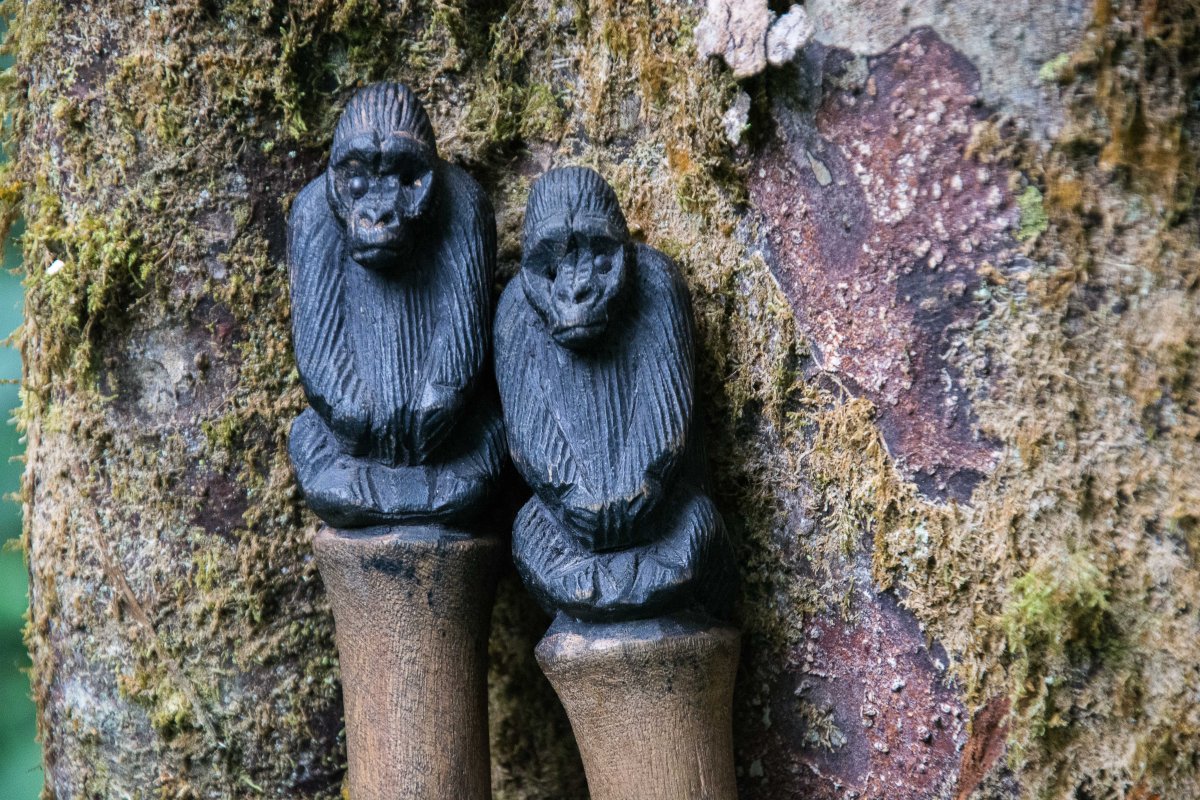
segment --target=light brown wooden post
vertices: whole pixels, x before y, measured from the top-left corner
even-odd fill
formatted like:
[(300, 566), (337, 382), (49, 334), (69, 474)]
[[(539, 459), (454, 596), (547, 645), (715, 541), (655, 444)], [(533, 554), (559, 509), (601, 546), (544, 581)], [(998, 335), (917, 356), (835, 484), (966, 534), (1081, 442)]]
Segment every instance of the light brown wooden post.
[(732, 696), (739, 651), (739, 636), (736, 630), (683, 617), (604, 625), (594, 625), (568, 621), (561, 615), (536, 649), (538, 661), (567, 710), (583, 759), (591, 800), (736, 800), (731, 721)]
[(313, 541), (319, 568), (333, 607), (343, 686), (351, 800), (487, 800), (491, 797), (487, 715), (487, 641), (502, 544), (493, 537), (476, 537), (438, 526), (347, 530), (322, 529)]

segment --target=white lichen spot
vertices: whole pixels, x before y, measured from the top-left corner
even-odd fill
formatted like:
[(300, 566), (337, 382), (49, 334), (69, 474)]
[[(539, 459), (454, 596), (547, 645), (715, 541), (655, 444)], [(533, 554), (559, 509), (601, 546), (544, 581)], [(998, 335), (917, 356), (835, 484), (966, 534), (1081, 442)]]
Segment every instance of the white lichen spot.
[(812, 40), (815, 32), (813, 24), (802, 7), (794, 6), (780, 18), (771, 10), (765, 0), (708, 0), (705, 15), (696, 29), (695, 39), (699, 56), (703, 59), (715, 56), (721, 58), (739, 79), (747, 78), (763, 72), (769, 64), (777, 66), (790, 62), (800, 50)]
[(792, 61), (798, 52), (811, 41), (815, 33), (815, 28), (803, 7), (794, 4), (786, 13), (773, 23), (768, 31), (766, 46), (768, 62), (772, 65), (779, 66)]
[(832, 176), (826, 165), (810, 152), (806, 150), (806, 155), (809, 163), (820, 186), (824, 187), (829, 185), (832, 181)]
[(726, 138), (734, 146), (739, 144), (744, 133), (749, 127), (749, 114), (751, 106), (751, 98), (745, 91), (739, 90), (734, 102), (726, 111), (722, 119), (722, 123)]

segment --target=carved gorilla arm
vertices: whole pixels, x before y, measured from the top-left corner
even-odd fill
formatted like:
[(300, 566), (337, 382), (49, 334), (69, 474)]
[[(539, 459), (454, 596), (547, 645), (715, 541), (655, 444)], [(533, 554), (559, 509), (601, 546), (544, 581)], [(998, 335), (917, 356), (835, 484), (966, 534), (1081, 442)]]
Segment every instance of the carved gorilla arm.
[(440, 276), (446, 301), (440, 312), (432, 338), (418, 396), (413, 406), (410, 445), (417, 462), (423, 462), (445, 438), (461, 414), (464, 404), (481, 382), (491, 347), (491, 295), (496, 247), (495, 221), (490, 202), (476, 183), (457, 167), (443, 164), (444, 184), (455, 214), (445, 214), (442, 222), (447, 232), (442, 244)]
[(342, 229), (325, 198), (324, 177), (309, 183), (294, 200), (289, 225), (290, 290), (294, 353), (308, 403), (320, 418), (327, 421), (331, 430), (346, 451), (354, 455), (365, 455), (369, 447), (368, 396), (344, 337), (345, 284), (341, 271)]

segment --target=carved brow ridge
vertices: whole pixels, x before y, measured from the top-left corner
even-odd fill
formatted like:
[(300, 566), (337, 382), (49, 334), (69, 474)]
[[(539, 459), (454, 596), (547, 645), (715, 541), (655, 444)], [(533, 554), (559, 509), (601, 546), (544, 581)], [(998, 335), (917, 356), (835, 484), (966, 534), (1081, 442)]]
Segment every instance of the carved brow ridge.
[(383, 140), (375, 133), (356, 135), (337, 147), (333, 159), (334, 164), (339, 166), (349, 161), (356, 160), (374, 165), (378, 163), (382, 155), (384, 166), (393, 166), (399, 157), (414, 154), (418, 154), (428, 159), (432, 151), (424, 141), (410, 132), (403, 130), (390, 131)]
[(594, 231), (599, 230), (615, 241), (620, 242), (626, 238), (618, 225), (606, 214), (590, 210), (581, 210), (572, 212), (565, 212), (549, 216), (540, 221), (537, 227), (543, 232), (562, 231), (576, 231), (584, 227)]

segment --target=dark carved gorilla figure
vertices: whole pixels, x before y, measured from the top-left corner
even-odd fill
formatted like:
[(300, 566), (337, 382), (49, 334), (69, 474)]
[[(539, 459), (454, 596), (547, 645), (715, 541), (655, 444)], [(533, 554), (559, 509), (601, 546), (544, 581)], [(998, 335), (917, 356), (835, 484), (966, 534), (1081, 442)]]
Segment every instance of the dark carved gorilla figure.
[(310, 406), (293, 425), (289, 449), (306, 501), (328, 524), (340, 527), (452, 521), (476, 511), (500, 472), (504, 454), (502, 421), (485, 380), (490, 333), (490, 296), (496, 251), (494, 214), (483, 191), (464, 171), (439, 159), (430, 121), (414, 93), (400, 84), (377, 84), (354, 95), (337, 125), (327, 172), (300, 191), (288, 224), (294, 346), (299, 372)]
[(672, 261), (657, 251), (631, 242), (615, 193), (595, 171), (577, 167), (552, 170), (536, 183), (526, 209), (523, 268), (502, 294), (496, 322), (496, 364), (512, 459), (535, 493), (515, 520), (513, 550), (521, 576), (544, 607), (587, 621), (619, 621), (695, 607), (723, 617), (729, 610), (734, 569), (723, 520), (702, 490), (703, 462), (691, 424), (693, 404), (693, 333), (688, 293)]

